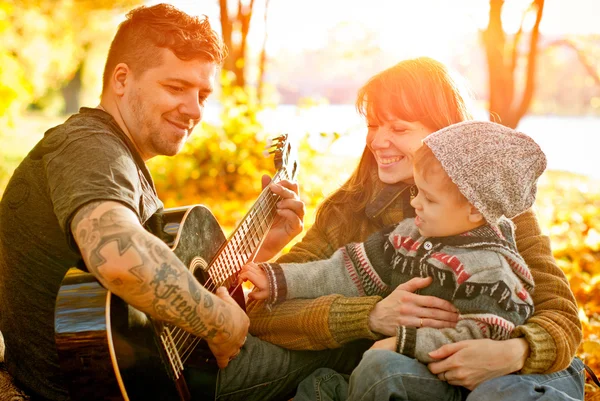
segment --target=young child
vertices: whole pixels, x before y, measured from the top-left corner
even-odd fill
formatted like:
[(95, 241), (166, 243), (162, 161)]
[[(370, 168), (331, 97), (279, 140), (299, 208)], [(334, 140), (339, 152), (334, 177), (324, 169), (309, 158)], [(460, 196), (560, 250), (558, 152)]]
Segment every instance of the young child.
[(531, 138), (504, 126), (490, 122), (468, 121), (449, 126), (426, 137), (414, 157), (414, 178), (419, 194), (410, 202), (416, 212), (415, 219), (405, 219), (397, 225), (372, 235), (363, 243), (351, 243), (337, 250), (330, 259), (305, 263), (278, 264), (274, 263), (248, 264), (242, 270), (240, 278), (251, 281), (256, 288), (249, 295), (255, 299), (267, 299), (270, 304), (293, 298), (312, 298), (335, 293), (347, 296), (379, 295), (386, 296), (397, 286), (415, 277), (433, 277), (432, 284), (419, 292), (424, 295), (432, 295), (452, 302), (459, 312), (459, 320), (455, 328), (398, 327), (394, 346), (396, 351), (425, 363), (433, 361), (429, 353), (448, 343), (477, 338), (507, 339), (516, 325), (524, 323), (534, 310), (530, 294), (534, 284), (528, 268), (516, 249), (513, 224), (506, 218), (511, 218), (531, 207), (535, 199), (537, 180), (546, 167), (546, 156)]

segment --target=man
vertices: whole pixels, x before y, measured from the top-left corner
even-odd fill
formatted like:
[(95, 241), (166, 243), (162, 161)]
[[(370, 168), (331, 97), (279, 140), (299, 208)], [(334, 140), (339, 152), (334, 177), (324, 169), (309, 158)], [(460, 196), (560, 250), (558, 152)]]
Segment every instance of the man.
[[(283, 396), (293, 390), (299, 381), (319, 366), (335, 367), (343, 352), (291, 352), (248, 336), (249, 319), (222, 287), (214, 294), (204, 289), (165, 244), (146, 230), (143, 224), (162, 207), (145, 162), (155, 155), (176, 155), (201, 119), (206, 98), (213, 92), (215, 74), (225, 55), (224, 46), (205, 18), (191, 17), (167, 4), (133, 9), (117, 31), (107, 57), (100, 105), (96, 109), (83, 108), (64, 123), (49, 130), (16, 170), (0, 204), (0, 293), (2, 309), (0, 328), (5, 338), (7, 368), (21, 386), (36, 399), (69, 400), (67, 384), (61, 373), (54, 341), (54, 301), (67, 269), (83, 261), (88, 270), (109, 290), (131, 305), (153, 317), (175, 325), (206, 340), (221, 369), (217, 383), (208, 383), (192, 389), (192, 398), (199, 399), (215, 391), (218, 399), (266, 400)], [(285, 181), (281, 186), (272, 184), (272, 190), (283, 198), (280, 215), (259, 253), (258, 260), (267, 260), (302, 230), (303, 205), (298, 198), (296, 185)], [(167, 277), (172, 290), (168, 298), (158, 296), (159, 283)]]

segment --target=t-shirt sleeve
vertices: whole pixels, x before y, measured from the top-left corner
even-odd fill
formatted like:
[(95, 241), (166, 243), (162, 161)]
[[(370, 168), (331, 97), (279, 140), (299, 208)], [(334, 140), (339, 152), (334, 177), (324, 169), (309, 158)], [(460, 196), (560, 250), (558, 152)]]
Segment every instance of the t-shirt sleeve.
[(55, 152), (46, 156), (44, 161), (50, 195), (58, 222), (73, 249), (77, 250), (70, 228), (71, 221), (77, 211), (84, 205), (93, 201), (117, 201), (127, 206), (137, 214), (139, 219), (140, 183), (138, 170), (127, 147), (117, 138), (110, 134), (92, 133), (70, 141)]

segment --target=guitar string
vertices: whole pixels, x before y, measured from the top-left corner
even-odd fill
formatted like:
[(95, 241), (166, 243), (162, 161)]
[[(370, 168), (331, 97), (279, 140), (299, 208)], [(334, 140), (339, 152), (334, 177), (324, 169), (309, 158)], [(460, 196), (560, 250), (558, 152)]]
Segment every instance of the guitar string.
[[(189, 334), (186, 339), (193, 336), (193, 340), (188, 346), (182, 353), (182, 360), (185, 362), (189, 357), (195, 348), (197, 344), (201, 341), (201, 338)], [(273, 204), (270, 205), (268, 210), (265, 216), (273, 213), (275, 209), (273, 206), (278, 202), (279, 197), (273, 197)], [(264, 219), (260, 220), (260, 224), (258, 227), (262, 232), (263, 235), (268, 227), (264, 223)], [(261, 203), (259, 207), (264, 208), (264, 203)], [(250, 228), (256, 230), (256, 225)], [(238, 271), (233, 274), (239, 273), (239, 269)], [(240, 285), (238, 284), (236, 288)]]
[[(202, 339), (191, 334), (184, 330), (185, 336), (180, 344), (180, 348), (187, 342), (191, 336), (193, 339), (184, 350), (180, 351), (183, 362), (187, 360), (197, 345)], [(272, 214), (274, 212), (276, 203), (281, 198), (278, 196), (270, 196), (271, 201), (268, 210), (268, 214)], [(214, 283), (214, 276), (209, 275), (207, 282), (211, 281), (209, 285), (204, 286), (212, 292), (217, 287)], [(234, 252), (238, 249), (225, 249), (221, 255), (226, 254), (225, 256), (231, 261), (231, 252)], [(221, 259), (217, 259), (213, 265), (216, 268), (221, 267), (223, 271), (222, 258)], [(264, 235), (266, 227), (263, 219), (258, 226)], [(232, 274), (237, 277), (238, 270)], [(265, 203), (260, 203), (259, 207), (263, 207)], [(232, 265), (227, 262), (228, 267)], [(241, 261), (240, 268), (244, 261)], [(224, 279), (221, 275), (220, 280)], [(256, 224), (253, 228), (256, 230)], [(246, 246), (249, 244), (241, 244)], [(225, 279), (226, 281), (230, 279)], [(226, 269), (230, 271), (232, 270)]]
[[(235, 272), (228, 268), (232, 265), (232, 254), (239, 254), (239, 245), (246, 245), (243, 238), (246, 233), (240, 233), (249, 228), (251, 229), (256, 226), (249, 223), (247, 218), (240, 225), (240, 229), (236, 230), (231, 240), (227, 245), (222, 253), (223, 257), (218, 257), (214, 264), (209, 269), (209, 276), (212, 280), (216, 277), (224, 282), (226, 276), (222, 275), (223, 271), (228, 272), (227, 276), (231, 276), (231, 274)], [(266, 188), (264, 192), (267, 203), (272, 203), (268, 206), (272, 209), (275, 202), (274, 197), (270, 191)], [(265, 203), (265, 201), (261, 202), (258, 202), (247, 215), (260, 215), (260, 209)], [(224, 258), (230, 263), (227, 263), (224, 267), (222, 263)], [(205, 285), (205, 287), (211, 291), (217, 289)], [(239, 260), (239, 263), (244, 263), (244, 260)], [(262, 219), (257, 220), (262, 224)], [(249, 256), (249, 252), (244, 254)]]
[(168, 327), (164, 326), (160, 336), (161, 341), (164, 349), (167, 355), (172, 369), (176, 377), (178, 377), (180, 372), (179, 371), (179, 366), (181, 362), (179, 355), (173, 355), (174, 348), (173, 350), (173, 344), (169, 335)]
[[(221, 255), (228, 256), (231, 254), (232, 250), (231, 248), (239, 244), (238, 236), (240, 230), (237, 230), (232, 237), (232, 241), (228, 243), (233, 245), (226, 246), (222, 253), (214, 262), (212, 270), (218, 274), (219, 269), (224, 270)], [(216, 287), (214, 284), (215, 274), (210, 275), (211, 271), (209, 271), (209, 277), (205, 284), (205, 286), (209, 291), (213, 292)], [(247, 218), (240, 224), (241, 231), (246, 230), (254, 230), (256, 233), (256, 224), (249, 224)], [(181, 333), (175, 336), (175, 341), (179, 348), (180, 344), (186, 340), (181, 338), (188, 334), (191, 336), (193, 336), (186, 331), (181, 329)], [(264, 208), (265, 201), (258, 201), (257, 204), (259, 208)], [(258, 223), (264, 226), (264, 216), (261, 220), (260, 215), (259, 218)], [(248, 214), (251, 215), (253, 211), (254, 211), (258, 208), (254, 206)], [(232, 264), (227, 262), (225, 268), (229, 272), (230, 270), (226, 268)], [(270, 194), (268, 199), (267, 197), (267, 202), (273, 197)], [(247, 244), (243, 242), (243, 244), (248, 250)], [(250, 252), (244, 252), (245, 255), (249, 255)], [(255, 212), (254, 215), (258, 215), (261, 214)], [(224, 279), (221, 275), (218, 279)], [(272, 210), (273, 205), (270, 205), (270, 209)], [(276, 204), (276, 200), (272, 202)], [(236, 252), (235, 248), (232, 252)], [(249, 229), (244, 228), (249, 226)], [(241, 234), (246, 236), (246, 233)], [(230, 275), (235, 272), (231, 272)]]
[[(201, 340), (201, 338), (192, 335), (191, 333), (185, 332), (187, 334), (184, 340), (184, 344), (191, 337), (193, 337), (193, 340), (183, 352), (182, 359), (185, 362), (189, 357), (197, 345)], [(276, 202), (281, 198), (278, 196), (269, 196), (271, 203), (268, 207), (268, 212), (264, 215), (272, 214), (275, 209)], [(206, 288), (212, 291), (217, 287), (210, 288), (214, 286), (213, 277), (209, 275), (209, 279), (207, 281), (211, 281), (210, 285), (207, 285)], [(259, 220), (261, 224), (257, 227), (263, 232), (260, 234), (264, 234), (267, 227), (265, 227), (264, 220)], [(212, 266), (218, 267), (222, 267), (221, 260), (217, 259), (216, 263)], [(230, 256), (231, 252), (236, 250), (226, 250), (227, 255), (225, 256)], [(260, 208), (264, 208), (264, 202), (258, 204)], [(256, 225), (252, 227), (256, 230)]]
[[(248, 230), (255, 230), (256, 224), (250, 223), (247, 217), (240, 225), (239, 229), (236, 231), (232, 237), (232, 241), (230, 241), (223, 251), (223, 256), (229, 255), (233, 246), (233, 248), (240, 243), (238, 238), (241, 233), (241, 237), (245, 236)], [(213, 290), (212, 285), (215, 285), (211, 282), (215, 281), (215, 276), (219, 276), (219, 280), (224, 278), (218, 274), (218, 269), (213, 268), (209, 273), (209, 280), (206, 281), (205, 286), (208, 290)], [(267, 203), (272, 196), (267, 197), (264, 195), (271, 192), (265, 189), (259, 198), (257, 204), (262, 209), (266, 199)], [(253, 217), (261, 213), (256, 212), (257, 209), (256, 204), (247, 215)], [(219, 257), (215, 262), (216, 267), (222, 267), (222, 256), (219, 260)], [(244, 252), (245, 255), (249, 255), (251, 252)], [(176, 336), (176, 340), (180, 340), (180, 336)], [(262, 221), (259, 217), (259, 222), (262, 223)], [(232, 263), (227, 263), (227, 267)], [(206, 283), (212, 284), (207, 286)], [(244, 242), (243, 245), (247, 245)], [(213, 273), (217, 272), (217, 274)]]
[[(200, 341), (200, 338), (196, 337), (191, 347), (191, 351), (188, 354), (182, 361), (181, 355), (178, 351), (172, 335), (170, 330), (168, 329), (168, 325), (165, 325), (166, 330), (162, 330), (160, 336), (164, 346), (170, 359), (172, 362), (173, 358), (172, 356), (173, 352), (177, 355), (177, 359), (180, 371), (183, 371), (183, 363), (189, 356), (195, 347)], [(272, 201), (270, 208), (269, 214), (271, 214), (273, 209), (274, 204), (281, 199), (279, 196), (275, 196), (274, 197), (272, 193), (269, 197)], [(272, 182), (278, 182), (275, 178), (280, 176), (282, 172), (288, 172), (284, 169), (277, 172), (273, 178)], [(171, 361), (171, 367), (172, 366), (176, 376), (178, 377), (179, 373), (177, 368), (173, 364)], [(211, 280), (211, 285), (215, 285), (212, 283), (213, 277), (210, 273), (210, 268), (207, 282)], [(245, 218), (242, 224), (248, 226), (248, 218)], [(261, 241), (258, 241), (258, 243), (254, 245), (256, 250)], [(175, 326), (174, 326), (172, 327), (175, 329), (182, 330)], [(167, 334), (167, 338), (162, 334), (166, 332)], [(238, 230), (236, 230), (233, 237), (237, 234)], [(192, 335), (188, 333), (187, 339)], [(266, 187), (261, 194), (265, 193)], [(272, 222), (268, 224), (269, 226), (272, 224), (273, 220), (270, 221)], [(250, 252), (245, 255), (251, 255), (251, 252)], [(258, 204), (262, 207), (262, 202)], [(254, 210), (254, 206), (251, 210)], [(210, 285), (206, 287), (210, 288)], [(249, 212), (248, 216), (251, 214)], [(261, 234), (264, 235), (264, 232)], [(227, 248), (227, 244), (225, 248)], [(173, 351), (173, 347), (175, 348)], [(261, 221), (261, 219), (258, 220)], [(252, 227), (249, 228), (252, 229)]]
[(169, 358), (170, 363), (173, 370), (175, 374), (176, 379), (179, 379), (180, 374), (183, 370), (183, 363), (174, 343), (170, 332), (169, 327), (165, 326), (162, 333), (166, 333), (166, 336), (161, 334), (161, 340)]
[[(210, 274), (216, 267), (220, 267), (222, 272), (223, 268), (220, 257), (224, 253), (231, 263), (231, 252), (238, 256), (239, 269), (252, 254), (248, 243), (237, 238), (237, 234), (245, 229), (258, 231), (260, 228), (262, 237), (265, 233), (268, 227), (264, 227), (264, 218), (273, 214), (277, 202), (282, 199), (279, 195), (275, 195), (266, 188), (265, 188), (267, 195), (268, 211), (259, 220), (258, 230), (255, 226), (247, 222), (250, 216), (251, 218), (254, 210), (259, 214), (261, 208), (265, 208), (265, 202), (259, 202), (252, 208), (248, 214), (248, 218), (245, 218), (240, 225), (241, 230), (237, 230), (232, 237), (234, 245), (234, 249), (228, 249), (229, 242), (222, 253), (208, 271), (208, 278), (205, 284), (205, 288), (212, 292), (218, 287), (214, 283), (214, 274)], [(174, 330), (180, 332), (175, 335), (172, 341), (182, 364), (187, 360), (201, 339), (182, 329), (178, 329), (175, 325)], [(225, 282), (238, 277), (240, 269), (234, 270), (227, 268), (233, 264), (227, 263), (225, 270), (229, 273), (229, 279), (222, 276), (217, 278), (222, 280), (221, 285)], [(242, 257), (239, 252), (239, 245), (242, 245), (244, 252)], [(280, 172), (273, 177), (273, 182), (280, 181), (275, 179), (281, 175)], [(187, 342), (188, 345), (185, 350), (180, 350)], [(192, 342), (188, 343), (189, 337), (195, 337)], [(259, 240), (258, 244), (251, 244), (256, 248), (260, 242)], [(247, 235), (248, 231), (247, 232), (240, 235)], [(170, 331), (168, 336), (172, 337)]]
[[(237, 261), (232, 260), (232, 254), (237, 256), (240, 254), (239, 249), (240, 245), (247, 247), (248, 243), (239, 237), (239, 228), (234, 234), (231, 241), (227, 244), (223, 251), (215, 261), (208, 269), (209, 277), (207, 283), (211, 281), (208, 286), (205, 283), (205, 288), (212, 292), (218, 287), (214, 282), (215, 277), (221, 280), (221, 284), (228, 279), (225, 276), (217, 274), (224, 270), (229, 273), (229, 277), (240, 270), (233, 271), (229, 267)], [(266, 188), (264, 193), (267, 194), (265, 201), (256, 203), (251, 210), (251, 212), (257, 212), (260, 208), (264, 208), (268, 207), (267, 213), (262, 214), (263, 218), (258, 220), (258, 224), (248, 224), (247, 219), (242, 222), (241, 227), (245, 224), (251, 229), (262, 229), (260, 235), (264, 235), (265, 231), (264, 222), (264, 218), (273, 214), (277, 202), (283, 198), (273, 194)], [(244, 264), (245, 260), (239, 258), (238, 262)], [(223, 259), (227, 259), (229, 263), (223, 264)], [(251, 251), (244, 254), (250, 255)]]

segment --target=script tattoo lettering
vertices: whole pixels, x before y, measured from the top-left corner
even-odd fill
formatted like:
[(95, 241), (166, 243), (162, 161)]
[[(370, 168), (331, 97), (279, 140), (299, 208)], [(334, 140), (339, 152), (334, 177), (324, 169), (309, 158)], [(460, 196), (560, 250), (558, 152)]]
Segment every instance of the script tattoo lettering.
[(79, 210), (71, 223), (72, 231), (89, 270), (112, 291), (137, 308), (157, 318), (176, 325), (197, 335), (207, 338), (212, 338), (220, 333), (229, 338), (229, 331), (225, 329), (228, 311), (222, 307), (217, 308), (213, 296), (193, 276), (161, 240), (146, 232), (129, 210), (123, 207), (108, 207), (105, 203), (99, 202), (86, 205)]

